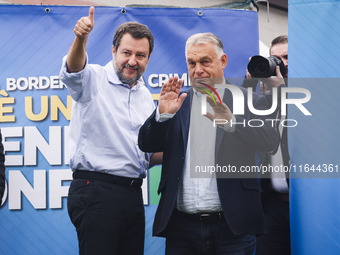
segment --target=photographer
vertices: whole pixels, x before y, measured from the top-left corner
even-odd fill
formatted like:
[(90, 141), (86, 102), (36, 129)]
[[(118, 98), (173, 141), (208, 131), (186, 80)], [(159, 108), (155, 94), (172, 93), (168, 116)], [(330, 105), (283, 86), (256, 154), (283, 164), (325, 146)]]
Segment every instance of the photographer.
[[(261, 186), (263, 191), (262, 196), (262, 202), (266, 220), (267, 234), (263, 236), (258, 237), (256, 241), (256, 255), (263, 255), (267, 254), (284, 255), (290, 254), (290, 233), (289, 210), (289, 182), (287, 176), (283, 173), (277, 173), (279, 174), (265, 179), (261, 179)], [(255, 56), (257, 59), (251, 58), (247, 68), (246, 77), (243, 87), (252, 87), (255, 92), (259, 80), (262, 84), (261, 93), (265, 94), (270, 107), (272, 103), (272, 98), (271, 91), (273, 87), (278, 87), (278, 101), (280, 101), (280, 87), (286, 86), (285, 78), (288, 77), (288, 35), (281, 35), (272, 40), (270, 48), (270, 57), (266, 58)], [(278, 148), (270, 154), (262, 155), (259, 154), (258, 164), (263, 164), (280, 165), (284, 166), (289, 165), (289, 155), (287, 143), (287, 127), (278, 126), (278, 131), (280, 135), (280, 143)], [(278, 109), (273, 113), (272, 117), (281, 120), (287, 116), (281, 116), (281, 110), (278, 105)], [(274, 68), (273, 71), (268, 69)]]

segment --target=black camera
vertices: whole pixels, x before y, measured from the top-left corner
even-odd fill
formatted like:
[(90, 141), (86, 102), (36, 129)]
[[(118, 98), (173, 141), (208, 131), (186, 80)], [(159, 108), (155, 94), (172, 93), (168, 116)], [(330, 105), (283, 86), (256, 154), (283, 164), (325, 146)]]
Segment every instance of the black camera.
[(280, 66), (280, 71), (283, 77), (284, 77), (286, 73), (286, 69), (283, 62), (279, 57), (272, 55), (267, 58), (258, 55), (254, 56), (253, 56), (248, 64), (247, 68), (249, 72), (252, 76), (254, 78), (265, 78), (273, 76), (276, 76), (276, 66)]

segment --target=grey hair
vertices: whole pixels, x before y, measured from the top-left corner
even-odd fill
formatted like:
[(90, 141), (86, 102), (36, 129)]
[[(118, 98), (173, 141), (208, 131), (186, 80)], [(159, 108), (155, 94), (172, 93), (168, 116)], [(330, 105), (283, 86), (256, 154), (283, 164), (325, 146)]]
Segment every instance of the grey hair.
[(224, 53), (224, 50), (222, 41), (215, 35), (211, 33), (198, 33), (189, 37), (186, 42), (185, 51), (185, 55), (187, 59), (187, 53), (189, 46), (194, 45), (202, 44), (213, 43), (215, 47), (216, 55), (217, 53), (218, 58), (221, 58)]

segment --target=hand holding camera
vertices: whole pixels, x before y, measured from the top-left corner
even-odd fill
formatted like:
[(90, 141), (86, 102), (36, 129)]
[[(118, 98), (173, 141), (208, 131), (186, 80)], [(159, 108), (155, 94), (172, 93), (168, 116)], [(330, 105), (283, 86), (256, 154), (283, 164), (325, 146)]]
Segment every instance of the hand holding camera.
[(286, 76), (287, 70), (282, 60), (278, 57), (273, 55), (266, 58), (260, 55), (256, 55), (251, 58), (248, 64), (247, 69), (247, 78), (257, 78), (261, 80), (266, 86), (269, 90), (273, 87), (278, 87), (283, 84), (285, 84), (283, 77)]
[(279, 57), (273, 55), (266, 58), (259, 55), (255, 55), (257, 56), (253, 56), (248, 64), (247, 68), (249, 72), (253, 78), (267, 78), (273, 76), (277, 76), (276, 69), (277, 65), (278, 66), (281, 74), (281, 76), (285, 76), (287, 71), (283, 62)]

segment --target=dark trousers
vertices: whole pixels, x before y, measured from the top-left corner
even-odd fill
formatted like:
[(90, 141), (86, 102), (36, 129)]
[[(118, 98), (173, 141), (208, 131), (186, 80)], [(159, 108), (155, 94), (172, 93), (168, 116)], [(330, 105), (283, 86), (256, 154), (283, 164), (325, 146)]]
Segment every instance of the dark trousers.
[(105, 182), (82, 179), (76, 179), (71, 182), (68, 198), (68, 210), (70, 218), (76, 228), (79, 244), (79, 254), (112, 255), (142, 255), (144, 251), (145, 221), (141, 188), (117, 185)]
[(274, 195), (270, 195), (263, 198), (263, 206), (265, 214), (266, 224), (267, 230), (267, 234), (263, 236), (259, 236), (256, 240), (256, 255), (291, 255), (290, 234), (289, 207), (289, 202), (278, 198)]
[(255, 247), (255, 235), (234, 235), (230, 230), (225, 220), (223, 220), (211, 223), (204, 223), (196, 219), (191, 220), (186, 217), (183, 217), (175, 211), (169, 223), (165, 234), (166, 236), (166, 255), (252, 255)]

